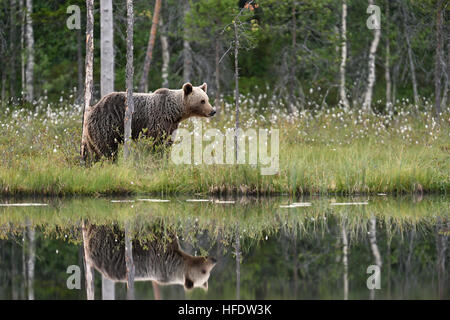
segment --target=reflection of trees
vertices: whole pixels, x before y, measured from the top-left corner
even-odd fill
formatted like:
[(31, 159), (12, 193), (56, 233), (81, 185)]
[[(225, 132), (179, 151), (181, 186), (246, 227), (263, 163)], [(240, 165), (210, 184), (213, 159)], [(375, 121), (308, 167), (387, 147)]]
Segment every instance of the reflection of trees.
[(240, 242), (240, 238), (239, 225), (238, 223), (236, 230), (235, 248), (236, 268), (236, 299), (239, 300), (240, 298), (240, 286), (241, 282), (240, 277), (240, 265), (241, 261)]
[[(376, 236), (376, 220), (375, 216), (372, 215), (369, 220), (369, 238), (372, 254), (375, 260), (375, 264), (380, 268), (380, 277), (381, 275), (381, 266), (382, 264), (380, 252), (378, 248)], [(370, 291), (370, 298), (372, 301), (375, 297), (375, 290), (377, 289), (373, 289), (371, 290)]]
[(446, 250), (447, 242), (447, 237), (448, 237), (447, 233), (450, 228), (444, 228), (445, 224), (443, 223), (441, 218), (439, 217), (437, 221), (436, 228), (436, 245), (437, 257), (436, 261), (437, 265), (438, 290), (439, 299), (444, 299), (444, 295), (445, 289), (446, 279), (448, 276), (445, 271)]
[(344, 268), (343, 280), (344, 294), (344, 300), (348, 300), (349, 283), (348, 282), (348, 245), (347, 232), (346, 227), (344, 222), (343, 221), (341, 225), (342, 243), (342, 260)]
[(27, 218), (26, 229), (25, 241), (26, 247), (26, 270), (28, 294), (28, 300), (34, 300), (34, 285), (35, 263), (36, 258), (35, 229)]
[(114, 282), (102, 275), (102, 300), (115, 300), (115, 286)]
[(133, 251), (132, 247), (132, 243), (130, 231), (130, 225), (128, 221), (125, 226), (125, 258), (126, 268), (127, 290), (127, 300), (135, 300), (134, 288), (135, 268), (134, 264), (132, 251)]
[(85, 278), (85, 282), (87, 299), (90, 300), (94, 300), (95, 289), (94, 284), (94, 269), (91, 265), (86, 255), (88, 251), (87, 244), (88, 244), (87, 237), (87, 228), (86, 223), (87, 222), (83, 221), (82, 229), (82, 233), (84, 248), (84, 262)]

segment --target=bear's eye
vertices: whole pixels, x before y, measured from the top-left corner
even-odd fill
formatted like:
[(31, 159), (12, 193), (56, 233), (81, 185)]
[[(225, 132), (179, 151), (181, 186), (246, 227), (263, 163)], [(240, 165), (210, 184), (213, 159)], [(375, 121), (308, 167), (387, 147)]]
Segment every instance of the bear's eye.
[(205, 100), (201, 100), (201, 103), (204, 104), (205, 104)]
[(206, 274), (206, 270), (205, 271), (204, 269), (200, 271), (204, 274)]

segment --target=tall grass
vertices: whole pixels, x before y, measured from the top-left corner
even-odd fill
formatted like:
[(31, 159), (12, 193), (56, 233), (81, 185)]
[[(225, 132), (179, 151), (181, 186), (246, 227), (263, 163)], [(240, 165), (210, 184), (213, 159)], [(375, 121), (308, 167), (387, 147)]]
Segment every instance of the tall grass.
[[(343, 195), (383, 193), (395, 194), (410, 193), (436, 193), (447, 194), (450, 189), (450, 129), (450, 114), (448, 108), (443, 113), (439, 124), (434, 121), (429, 103), (417, 108), (398, 101), (392, 114), (364, 114), (358, 110), (346, 110), (335, 108), (306, 110), (295, 114), (284, 113), (285, 108), (264, 96), (258, 97), (242, 96), (241, 128), (263, 128), (280, 130), (280, 169), (276, 175), (266, 176), (261, 175), (260, 168), (248, 165), (177, 165), (172, 162), (168, 150), (165, 155), (148, 153), (142, 142), (135, 144), (134, 160), (126, 162), (120, 157), (116, 163), (105, 161), (86, 168), (79, 166), (79, 149), (81, 133), (81, 110), (64, 101), (54, 106), (42, 103), (34, 109), (6, 109), (0, 116), (0, 193), (4, 195), (32, 194), (41, 195), (172, 194), (212, 193), (217, 194), (339, 194)], [(226, 129), (235, 127), (232, 104), (224, 103), (217, 118), (201, 120), (204, 128), (216, 128), (224, 133)], [(181, 127), (192, 129), (194, 124), (190, 120), (183, 123)]]

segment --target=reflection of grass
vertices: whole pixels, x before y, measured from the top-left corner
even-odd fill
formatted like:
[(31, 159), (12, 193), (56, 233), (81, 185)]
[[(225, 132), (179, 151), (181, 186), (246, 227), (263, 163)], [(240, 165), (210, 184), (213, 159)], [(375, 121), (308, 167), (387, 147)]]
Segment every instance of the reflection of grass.
[[(447, 112), (442, 116), (443, 122), (441, 126), (435, 125), (428, 111), (414, 114), (398, 108), (396, 117), (382, 116), (364, 116), (357, 111), (332, 110), (312, 112), (308, 111), (292, 119), (272, 106), (264, 108), (261, 103), (245, 97), (243, 101), (241, 123), (243, 128), (278, 128), (280, 132), (280, 173), (272, 176), (262, 176), (259, 169), (246, 165), (174, 165), (168, 157), (149, 154), (144, 142), (136, 145), (134, 162), (126, 164), (121, 159), (115, 164), (105, 162), (86, 169), (79, 166), (80, 116), (69, 108), (47, 114), (20, 112), (0, 115), (0, 194), (75, 195), (124, 194), (151, 193), (155, 194), (208, 193), (274, 194), (278, 193), (299, 194), (355, 194), (384, 192), (393, 194), (430, 192), (437, 193), (448, 193), (450, 184), (449, 141), (449, 129)], [(221, 118), (201, 121), (205, 127), (215, 127), (222, 131), (233, 126), (233, 118), (224, 116), (231, 113), (226, 104)], [(264, 110), (259, 114), (252, 110), (255, 103)], [(182, 127), (192, 127), (192, 123), (188, 120)]]
[(306, 237), (328, 232), (328, 220), (335, 221), (339, 225), (345, 225), (351, 239), (367, 234), (368, 220), (372, 215), (393, 233), (403, 232), (404, 229), (430, 227), (436, 223), (437, 218), (447, 219), (450, 211), (449, 203), (447, 198), (426, 197), (422, 200), (415, 202), (410, 199), (378, 197), (370, 200), (367, 206), (331, 206), (329, 202), (335, 199), (312, 199), (312, 207), (284, 209), (279, 206), (288, 202), (287, 198), (250, 199), (244, 198), (232, 205), (226, 204), (200, 203), (185, 202), (182, 198), (174, 198), (170, 203), (146, 203), (142, 202), (126, 203), (112, 203), (107, 199), (74, 199), (63, 201), (59, 200), (51, 201), (50, 206), (29, 208), (19, 207), (0, 208), (0, 228), (2, 237), (6, 237), (9, 232), (20, 232), (28, 219), (33, 226), (41, 227), (45, 234), (76, 241), (80, 241), (80, 228), (82, 219), (86, 219), (95, 224), (108, 224), (117, 223), (123, 226), (125, 221), (131, 221), (138, 238), (144, 239), (153, 236), (148, 231), (148, 225), (159, 225), (160, 229), (166, 231), (176, 231), (182, 239), (194, 243), (200, 233), (207, 233), (211, 239), (219, 239), (225, 245), (230, 245), (237, 234), (242, 236), (244, 248), (253, 242), (277, 235), (281, 231), (291, 234), (300, 234)]

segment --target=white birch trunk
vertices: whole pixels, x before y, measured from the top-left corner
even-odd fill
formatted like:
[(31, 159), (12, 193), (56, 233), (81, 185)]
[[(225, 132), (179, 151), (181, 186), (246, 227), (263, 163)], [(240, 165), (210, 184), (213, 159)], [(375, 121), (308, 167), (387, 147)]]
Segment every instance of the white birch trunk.
[[(371, 105), (372, 101), (373, 89), (375, 82), (375, 64), (376, 54), (380, 38), (381, 33), (381, 29), (374, 29), (374, 37), (371, 43), (368, 60), (368, 75), (366, 91), (365, 91), (363, 103), (363, 110), (367, 112), (371, 111)], [(374, 0), (369, 0), (369, 5), (373, 5)]]
[[(189, 82), (191, 81), (192, 65), (192, 53), (191, 51), (190, 42), (187, 40), (189, 35), (188, 33), (188, 29), (186, 28), (184, 29), (183, 44), (183, 81), (184, 83)], [(186, 17), (189, 12), (190, 8), (189, 1), (185, 0), (184, 9), (184, 17)]]
[(127, 36), (126, 41), (127, 45), (127, 49), (126, 76), (126, 102), (124, 122), (124, 157), (128, 158), (130, 154), (131, 126), (132, 122), (132, 116), (134, 111), (133, 90), (133, 79), (134, 75), (133, 56), (133, 27), (134, 21), (133, 4), (132, 0), (126, 0), (127, 8)]
[(85, 164), (87, 157), (88, 150), (86, 150), (87, 146), (87, 119), (88, 115), (91, 111), (91, 105), (93, 86), (93, 63), (94, 55), (93, 57), (94, 46), (93, 35), (94, 25), (94, 0), (86, 0), (87, 17), (86, 24), (86, 47), (85, 70), (85, 83), (84, 102), (83, 119), (82, 134), (81, 151), (82, 163)]
[(25, 26), (26, 16), (24, 4), (24, 0), (20, 0), (19, 3), (19, 9), (21, 13), (21, 40), (20, 38), (21, 46), (21, 97), (24, 98), (24, 95), (26, 90), (25, 65), (26, 61), (25, 44)]
[(27, 278), (28, 296), (28, 300), (35, 300), (34, 291), (34, 282), (35, 260), (36, 256), (35, 251), (35, 230), (27, 220), (27, 228), (26, 226), (28, 243), (27, 248)]
[(33, 85), (34, 75), (34, 45), (33, 24), (31, 15), (33, 10), (33, 4), (32, 0), (26, 0), (26, 24), (25, 29), (26, 47), (26, 64), (25, 75), (26, 83), (25, 81), (26, 89), (26, 101), (32, 102), (34, 98), (34, 89)]
[(113, 29), (113, 13), (112, 0), (100, 0), (100, 47), (101, 69), (101, 73), (100, 88), (102, 97), (107, 94), (114, 91), (114, 52)]
[(168, 76), (169, 74), (169, 66), (170, 58), (169, 47), (168, 38), (165, 32), (165, 29), (163, 25), (163, 22), (162, 15), (159, 20), (160, 34), (160, 38), (162, 50), (162, 71), (161, 69), (162, 77), (162, 87), (164, 87), (168, 88), (169, 86)]
[(94, 268), (91, 264), (91, 262), (87, 255), (88, 249), (88, 238), (86, 226), (86, 224), (83, 220), (82, 227), (83, 246), (84, 256), (84, 265), (85, 277), (85, 281), (87, 300), (94, 300), (95, 296), (94, 277)]
[(405, 37), (407, 48), (409, 67), (410, 65), (411, 78), (413, 89), (414, 102), (416, 106), (419, 104), (419, 98), (417, 86), (416, 74), (414, 62), (413, 58), (413, 54), (410, 40), (410, 36), (409, 31), (407, 27), (406, 20), (406, 9), (404, 4), (403, 3), (401, 7), (402, 13), (402, 17), (403, 29)]
[[(125, 259), (126, 265), (127, 287), (127, 300), (135, 300), (134, 287), (135, 269), (132, 251), (132, 236), (129, 224), (127, 221), (125, 228)], [(127, 3), (133, 1), (131, 0), (127, 0)]]
[(340, 86), (339, 90), (340, 92), (340, 99), (342, 103), (345, 108), (349, 108), (349, 102), (346, 95), (345, 82), (346, 67), (347, 51), (347, 43), (346, 28), (347, 6), (346, 0), (342, 0), (342, 9), (341, 42), (341, 53), (340, 76)]
[(348, 276), (348, 245), (347, 232), (344, 224), (343, 223), (341, 231), (342, 235), (342, 239), (343, 249), (342, 247), (343, 253), (343, 260), (342, 260), (344, 268), (343, 283), (344, 281), (344, 300), (348, 300), (349, 285)]
[(390, 40), (389, 25), (390, 14), (389, 1), (386, 1), (385, 6), (386, 4), (386, 31), (386, 49), (385, 66), (385, 70), (386, 92), (386, 110), (391, 110), (392, 108), (391, 78), (390, 73)]

